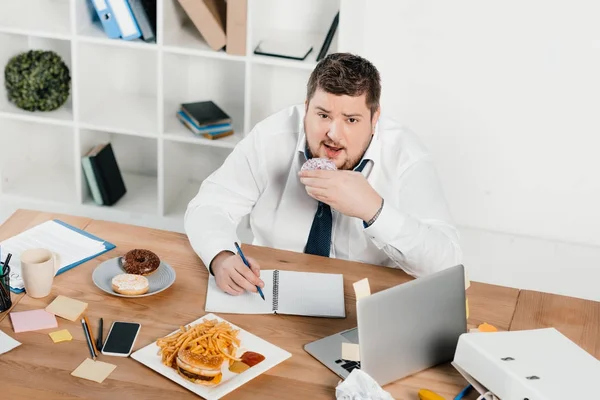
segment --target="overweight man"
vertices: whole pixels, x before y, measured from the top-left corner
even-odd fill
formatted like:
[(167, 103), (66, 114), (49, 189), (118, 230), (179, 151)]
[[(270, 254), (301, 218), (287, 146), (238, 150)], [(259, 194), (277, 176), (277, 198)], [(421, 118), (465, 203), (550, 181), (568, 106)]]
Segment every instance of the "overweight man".
[[(457, 229), (453, 225), (430, 154), (412, 133), (395, 120), (380, 115), (381, 82), (378, 70), (366, 59), (349, 53), (334, 53), (320, 61), (309, 78), (305, 103), (284, 109), (258, 123), (234, 149), (221, 166), (203, 181), (196, 196), (190, 201), (184, 219), (185, 229), (192, 247), (214, 276), (219, 287), (233, 296), (264, 286), (260, 276), (260, 265), (250, 257), (250, 270), (236, 253), (237, 227), (242, 218), (249, 214), (250, 224), (256, 245), (399, 268), (416, 278), (462, 263)], [(308, 159), (327, 159), (336, 167), (328, 170), (300, 170)]]

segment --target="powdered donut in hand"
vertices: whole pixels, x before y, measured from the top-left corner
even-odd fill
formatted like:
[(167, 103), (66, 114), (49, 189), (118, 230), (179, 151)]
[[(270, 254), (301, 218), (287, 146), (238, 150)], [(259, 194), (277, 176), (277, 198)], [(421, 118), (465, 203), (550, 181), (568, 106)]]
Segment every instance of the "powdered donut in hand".
[(338, 170), (335, 164), (333, 161), (326, 158), (313, 158), (306, 161), (301, 168), (301, 171), (308, 170)]

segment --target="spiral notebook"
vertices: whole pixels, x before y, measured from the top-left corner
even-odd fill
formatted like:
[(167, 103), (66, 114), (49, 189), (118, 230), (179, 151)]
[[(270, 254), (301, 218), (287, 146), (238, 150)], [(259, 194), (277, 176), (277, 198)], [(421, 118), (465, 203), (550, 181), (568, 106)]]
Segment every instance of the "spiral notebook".
[(260, 277), (265, 283), (263, 290), (265, 301), (256, 293), (247, 292), (237, 296), (230, 295), (222, 291), (216, 284), (214, 276), (209, 277), (205, 311), (210, 312), (241, 314), (281, 314), (320, 317), (339, 318), (345, 318), (345, 306), (343, 280), (343, 275), (339, 274), (315, 273), (274, 270), (262, 270)]

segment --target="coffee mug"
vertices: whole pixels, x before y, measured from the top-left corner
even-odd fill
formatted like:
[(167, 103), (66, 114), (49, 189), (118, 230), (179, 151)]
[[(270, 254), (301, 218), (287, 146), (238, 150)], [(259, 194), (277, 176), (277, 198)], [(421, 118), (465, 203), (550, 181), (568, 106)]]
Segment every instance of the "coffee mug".
[(57, 254), (42, 248), (29, 249), (21, 253), (20, 258), (22, 276), (26, 293), (33, 298), (42, 298), (48, 296), (51, 291), (54, 278), (60, 266)]

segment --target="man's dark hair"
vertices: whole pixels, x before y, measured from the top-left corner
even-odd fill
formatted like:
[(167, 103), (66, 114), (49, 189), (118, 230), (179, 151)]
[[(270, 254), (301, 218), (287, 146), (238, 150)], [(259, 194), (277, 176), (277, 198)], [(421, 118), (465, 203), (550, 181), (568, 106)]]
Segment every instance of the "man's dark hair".
[(381, 89), (380, 74), (374, 65), (367, 60), (359, 56), (348, 53), (335, 53), (329, 55), (319, 62), (311, 74), (307, 86), (307, 99), (309, 102), (318, 87), (324, 91), (336, 95), (359, 96), (366, 92), (366, 102), (367, 106), (371, 111), (371, 116), (379, 107)]

